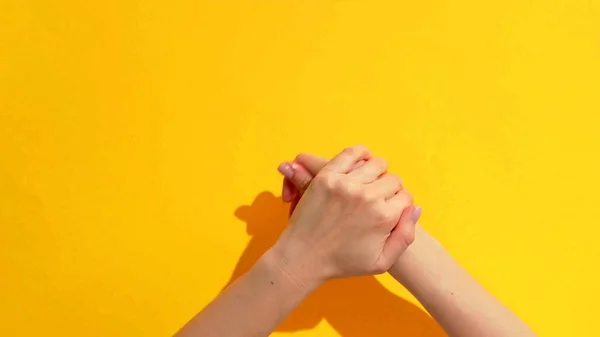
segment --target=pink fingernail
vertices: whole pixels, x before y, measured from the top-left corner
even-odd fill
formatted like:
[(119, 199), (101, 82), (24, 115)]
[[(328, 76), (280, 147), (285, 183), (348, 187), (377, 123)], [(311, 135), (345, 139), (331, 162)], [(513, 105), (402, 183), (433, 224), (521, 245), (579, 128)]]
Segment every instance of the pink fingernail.
[(416, 206), (413, 208), (412, 215), (413, 216), (411, 216), (414, 223), (417, 223), (422, 213), (422, 209), (420, 206)]
[(278, 171), (287, 178), (291, 180), (294, 176), (294, 171), (293, 166), (286, 162), (281, 164), (278, 167)]

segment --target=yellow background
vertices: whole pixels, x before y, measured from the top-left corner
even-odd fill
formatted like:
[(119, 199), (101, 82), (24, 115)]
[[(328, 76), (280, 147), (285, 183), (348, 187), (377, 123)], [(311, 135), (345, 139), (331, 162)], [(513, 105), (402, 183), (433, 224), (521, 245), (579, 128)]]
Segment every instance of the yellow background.
[[(305, 150), (329, 157), (345, 146), (361, 142), (389, 160), (393, 170), (401, 175), (424, 210), (422, 222), (478, 280), (544, 336), (600, 336), (598, 319), (600, 184), (600, 4), (598, 0), (506, 1), (281, 1), (168, 1), (0, 0), (0, 336), (169, 336), (214, 297), (228, 281), (246, 247), (264, 228), (246, 229), (246, 222), (269, 223), (269, 209), (282, 207), (268, 191), (280, 196), (279, 162)], [(327, 320), (328, 313), (315, 312), (309, 325), (289, 328), (299, 336), (355, 336), (359, 316)], [(356, 296), (369, 290), (349, 287), (345, 294), (327, 297), (352, 312)], [(387, 276), (377, 277), (394, 294), (411, 302), (416, 301)], [(259, 193), (259, 208), (244, 215)], [(366, 314), (385, 312), (379, 307)]]

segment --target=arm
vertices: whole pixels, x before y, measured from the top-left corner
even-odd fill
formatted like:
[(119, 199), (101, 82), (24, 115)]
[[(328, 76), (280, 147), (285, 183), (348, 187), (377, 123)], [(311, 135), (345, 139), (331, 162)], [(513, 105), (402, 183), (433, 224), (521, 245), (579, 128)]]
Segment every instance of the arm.
[[(371, 158), (370, 151), (360, 145), (343, 151), (327, 164), (306, 190), (297, 205), (288, 225), (274, 246), (265, 253), (251, 270), (235, 282), (177, 333), (175, 337), (258, 337), (267, 336), (309, 294), (328, 279), (382, 273), (388, 270), (413, 240), (415, 223), (413, 219), (412, 197), (405, 191), (401, 191), (401, 184), (397, 176), (386, 174), (387, 166), (381, 158)], [(362, 162), (361, 167), (356, 167), (356, 162)]]
[(409, 290), (424, 306), (450, 336), (471, 337), (498, 337), (535, 336), (534, 332), (521, 320), (488, 292), (459, 265), (437, 241), (423, 229), (417, 226), (415, 241), (390, 269), (389, 273)]
[[(425, 307), (451, 337), (515, 337), (536, 336), (528, 326), (473, 279), (448, 253), (431, 235), (417, 225), (415, 232), (415, 240), (406, 251), (390, 269), (389, 273), (409, 290)], [(280, 168), (280, 172), (285, 176), (282, 196), (285, 201), (294, 202), (302, 193), (311, 180), (328, 161), (308, 154), (300, 154), (295, 160), (296, 165), (287, 169)]]
[(299, 270), (300, 261), (285, 261), (277, 249), (271, 247), (259, 260), (248, 273), (239, 278), (176, 334), (175, 337), (210, 336), (228, 337), (247, 336), (268, 336), (270, 332), (302, 302), (305, 298), (324, 281), (308, 273), (300, 279), (296, 277), (292, 278), (290, 269)]

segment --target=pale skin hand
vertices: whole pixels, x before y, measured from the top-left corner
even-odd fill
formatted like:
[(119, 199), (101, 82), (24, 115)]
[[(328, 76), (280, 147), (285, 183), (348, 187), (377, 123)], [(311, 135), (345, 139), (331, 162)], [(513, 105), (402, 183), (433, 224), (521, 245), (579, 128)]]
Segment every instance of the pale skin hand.
[[(488, 292), (460, 266), (436, 240), (417, 224), (415, 241), (398, 259), (389, 269), (389, 273), (402, 284), (419, 300), (442, 327), (452, 337), (523, 337), (536, 335), (526, 324)], [(294, 162), (281, 164), (278, 170), (285, 175), (282, 194), (284, 201), (292, 202), (292, 211), (295, 202), (302, 194), (314, 175), (316, 175), (327, 162), (327, 160), (306, 154), (300, 154)], [(420, 214), (413, 214), (415, 223)]]
[(299, 201), (288, 226), (275, 245), (265, 253), (250, 271), (232, 284), (175, 335), (179, 337), (206, 336), (233, 337), (268, 336), (284, 318), (312, 292), (328, 279), (360, 275), (370, 275), (386, 272), (414, 239), (414, 223), (412, 215), (412, 198), (402, 187), (400, 180), (394, 175), (387, 174), (387, 165), (381, 158), (373, 158), (370, 152), (361, 145), (343, 151), (324, 166), (302, 190), (304, 195)]

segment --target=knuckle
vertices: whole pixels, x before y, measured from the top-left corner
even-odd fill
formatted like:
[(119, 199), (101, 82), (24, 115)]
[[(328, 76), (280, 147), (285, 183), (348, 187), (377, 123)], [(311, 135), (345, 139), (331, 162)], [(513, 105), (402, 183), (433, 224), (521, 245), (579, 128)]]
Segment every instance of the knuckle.
[(389, 176), (393, 183), (397, 185), (398, 186), (402, 186), (403, 183), (401, 178), (395, 174), (390, 174)]
[(393, 174), (387, 174), (382, 178), (385, 183), (390, 189), (394, 189), (396, 193), (400, 193), (402, 190), (402, 183), (401, 179), (397, 176)]
[(360, 198), (361, 196), (361, 190), (360, 190), (358, 185), (348, 181), (341, 181), (338, 185), (338, 190), (340, 193), (353, 199)]
[(407, 191), (406, 194), (407, 192), (407, 197), (408, 203), (412, 205), (414, 202), (414, 200), (412, 194)]
[(378, 195), (374, 192), (367, 189), (367, 190), (362, 191), (357, 195), (363, 203), (373, 203), (378, 200)]
[(412, 231), (408, 233), (404, 233), (403, 237), (404, 241), (407, 245), (411, 245), (415, 240), (415, 235), (414, 231)]
[(362, 144), (357, 144), (353, 146), (357, 151), (367, 151), (367, 147)]
[(364, 145), (362, 144), (357, 144), (353, 147), (358, 151), (363, 152), (369, 152), (368, 148)]
[(317, 186), (324, 189), (330, 190), (334, 188), (335, 182), (335, 176), (332, 174), (325, 173), (317, 175), (312, 182)]
[(370, 154), (370, 152), (367, 147), (361, 144), (360, 144), (344, 149), (344, 152), (350, 155), (357, 156), (364, 154)]
[(400, 198), (401, 199), (399, 199), (402, 204), (402, 205), (407, 206), (412, 204), (413, 203), (413, 199), (412, 194), (408, 191), (404, 189), (397, 193)]
[(337, 195), (345, 196), (346, 195), (349, 193), (348, 188), (344, 182), (342, 181), (335, 181), (337, 182), (332, 182), (331, 185), (332, 191)]
[(343, 154), (344, 153), (348, 155), (353, 156), (357, 153), (357, 151), (356, 147), (348, 147), (343, 150)]
[(388, 163), (384, 158), (379, 157), (375, 159), (377, 163), (383, 170), (387, 170), (389, 164)]

